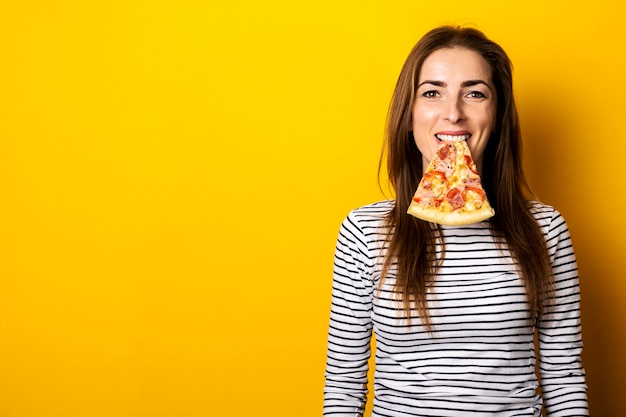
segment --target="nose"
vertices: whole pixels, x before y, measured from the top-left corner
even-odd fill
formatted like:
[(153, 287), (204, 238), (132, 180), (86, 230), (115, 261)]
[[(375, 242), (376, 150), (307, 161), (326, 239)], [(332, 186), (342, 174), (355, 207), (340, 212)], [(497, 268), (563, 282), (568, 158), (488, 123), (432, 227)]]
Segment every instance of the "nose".
[(464, 119), (463, 107), (462, 104), (463, 104), (461, 99), (457, 97), (454, 97), (449, 99), (448, 105), (445, 111), (445, 120), (451, 123), (457, 123)]

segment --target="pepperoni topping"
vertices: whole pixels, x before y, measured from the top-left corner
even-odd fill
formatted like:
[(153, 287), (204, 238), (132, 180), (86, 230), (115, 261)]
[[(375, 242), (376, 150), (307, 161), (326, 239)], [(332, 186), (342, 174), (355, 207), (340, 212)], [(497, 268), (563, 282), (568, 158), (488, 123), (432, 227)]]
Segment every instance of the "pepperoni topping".
[(450, 144), (448, 144), (448, 145), (440, 147), (437, 152), (437, 156), (443, 161), (444, 161), (449, 158), (453, 159), (454, 155), (453, 151), (456, 149)]
[(450, 150), (449, 146), (443, 146), (438, 149), (437, 154), (440, 159), (445, 160), (448, 155)]
[(464, 206), (465, 202), (465, 201), (462, 194), (459, 190), (458, 188), (452, 188), (446, 195), (446, 199), (451, 206), (455, 210)]

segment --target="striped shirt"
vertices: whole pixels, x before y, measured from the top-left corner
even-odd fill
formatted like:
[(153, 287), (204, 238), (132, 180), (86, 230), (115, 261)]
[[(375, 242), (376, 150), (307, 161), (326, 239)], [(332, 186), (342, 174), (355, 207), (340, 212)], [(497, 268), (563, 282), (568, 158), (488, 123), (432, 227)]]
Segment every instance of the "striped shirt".
[[(441, 227), (445, 245), (445, 257), (429, 294), (429, 307), (434, 333), (427, 332), (414, 312), (409, 324), (394, 291), (395, 274), (393, 266), (379, 291), (381, 265), (386, 252), (384, 217), (393, 206), (393, 201), (384, 201), (353, 210), (341, 225), (335, 255), (324, 398), (324, 415), (337, 417), (362, 416), (366, 404), (368, 363), (372, 330), (376, 340), (373, 416), (397, 417), (416, 416), (491, 416), (523, 416), (540, 417), (542, 405), (548, 416), (588, 416), (585, 376), (581, 361), (582, 340), (580, 317), (580, 298), (577, 268), (568, 228), (562, 216), (551, 207), (532, 202), (531, 209), (545, 237), (555, 277), (555, 308), (535, 326), (530, 322), (524, 286), (514, 261), (495, 236), (488, 221), (461, 227)], [(536, 375), (535, 339), (538, 343), (540, 383)], [(440, 255), (443, 248), (438, 244), (437, 250)]]

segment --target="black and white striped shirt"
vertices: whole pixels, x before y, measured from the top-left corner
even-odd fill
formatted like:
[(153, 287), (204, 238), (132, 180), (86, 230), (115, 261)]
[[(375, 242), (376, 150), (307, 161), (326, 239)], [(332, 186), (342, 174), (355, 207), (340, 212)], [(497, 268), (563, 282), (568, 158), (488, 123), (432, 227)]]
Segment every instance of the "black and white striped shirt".
[[(553, 268), (556, 286), (555, 309), (534, 327), (529, 318), (524, 286), (518, 274), (515, 262), (495, 237), (488, 221), (461, 227), (443, 227), (445, 257), (429, 297), (429, 308), (435, 333), (426, 332), (415, 312), (409, 325), (393, 291), (395, 275), (393, 269), (378, 292), (382, 261), (386, 250), (383, 220), (393, 205), (393, 201), (385, 201), (353, 210), (342, 224), (336, 245), (324, 397), (324, 416), (362, 416), (366, 402), (368, 360), (373, 329), (376, 343), (373, 416), (399, 417), (414, 416), (502, 416), (541, 416), (542, 402), (548, 416), (588, 416), (585, 379), (580, 357), (582, 347), (577, 266), (567, 226), (561, 215), (551, 207), (536, 203), (532, 203), (532, 211), (544, 234)], [(538, 335), (539, 370), (542, 394), (537, 394), (539, 382), (535, 372), (535, 329)]]

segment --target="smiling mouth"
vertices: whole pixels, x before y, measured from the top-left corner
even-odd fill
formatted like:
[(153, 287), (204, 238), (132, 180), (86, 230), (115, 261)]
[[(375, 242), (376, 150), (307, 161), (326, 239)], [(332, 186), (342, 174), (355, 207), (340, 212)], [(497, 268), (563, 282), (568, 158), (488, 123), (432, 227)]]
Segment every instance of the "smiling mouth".
[(452, 142), (457, 141), (468, 140), (471, 136), (471, 134), (452, 135), (446, 134), (435, 134), (435, 136), (438, 140), (443, 141), (448, 141)]

